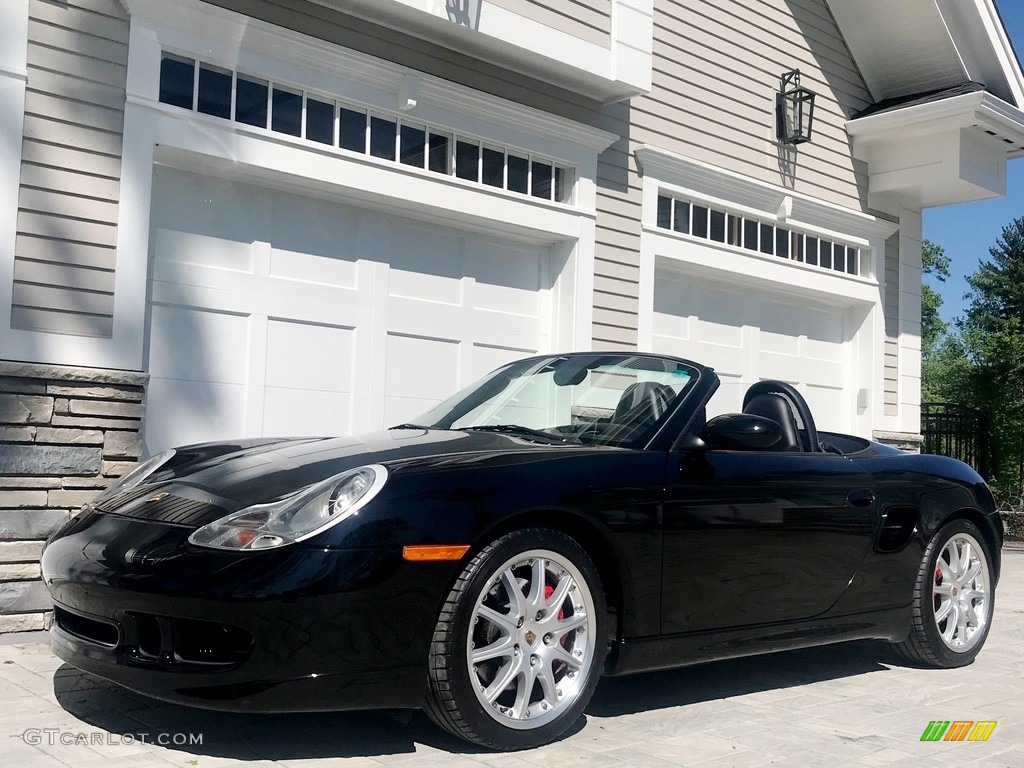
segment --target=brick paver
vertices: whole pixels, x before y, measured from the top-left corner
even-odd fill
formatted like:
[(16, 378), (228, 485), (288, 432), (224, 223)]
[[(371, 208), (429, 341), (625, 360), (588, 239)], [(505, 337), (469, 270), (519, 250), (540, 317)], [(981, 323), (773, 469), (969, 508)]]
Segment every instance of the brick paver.
[[(379, 768), (383, 766), (442, 766), (446, 768), (556, 768), (620, 766), (742, 768), (770, 765), (831, 768), (877, 766), (954, 766), (1024, 768), (1024, 551), (1006, 551), (992, 634), (977, 661), (968, 668), (949, 671), (917, 669), (899, 665), (882, 645), (857, 643), (602, 681), (584, 722), (558, 743), (526, 752), (503, 754), (484, 752), (445, 735), (420, 714), (378, 712), (288, 715), (247, 715), (210, 713), (147, 700), (61, 664), (42, 641), (0, 645), (0, 764), (14, 768), (243, 768)], [(930, 720), (998, 720), (990, 741), (922, 743), (919, 738)], [(202, 737), (202, 744), (173, 744), (189, 735)]]

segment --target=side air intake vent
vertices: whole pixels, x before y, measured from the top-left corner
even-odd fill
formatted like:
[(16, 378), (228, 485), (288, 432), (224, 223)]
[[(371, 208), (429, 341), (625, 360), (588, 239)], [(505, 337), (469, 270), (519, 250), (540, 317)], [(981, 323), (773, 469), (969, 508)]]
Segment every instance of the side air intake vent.
[(918, 510), (913, 507), (897, 507), (888, 507), (883, 513), (875, 547), (876, 552), (886, 553), (894, 552), (904, 547), (909, 541), (917, 525), (918, 519)]

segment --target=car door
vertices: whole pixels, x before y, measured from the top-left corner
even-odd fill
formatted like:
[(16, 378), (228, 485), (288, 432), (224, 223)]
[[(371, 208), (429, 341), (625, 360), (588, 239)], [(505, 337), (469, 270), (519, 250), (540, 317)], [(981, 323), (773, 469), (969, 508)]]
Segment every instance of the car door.
[(806, 619), (827, 611), (845, 590), (869, 549), (874, 528), (874, 495), (872, 477), (847, 457), (826, 453), (800, 453), (693, 449), (674, 453), (669, 460), (664, 509), (662, 619), (663, 635)]

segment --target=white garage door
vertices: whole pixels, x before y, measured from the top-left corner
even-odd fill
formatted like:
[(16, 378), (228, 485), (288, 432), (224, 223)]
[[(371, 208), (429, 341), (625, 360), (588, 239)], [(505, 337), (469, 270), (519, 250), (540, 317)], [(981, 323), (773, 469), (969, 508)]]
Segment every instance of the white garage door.
[(853, 346), (854, 320), (849, 310), (796, 297), (766, 295), (768, 291), (734, 286), (702, 278), (688, 278), (673, 269), (658, 269), (655, 287), (654, 345), (655, 351), (682, 356), (713, 367), (723, 383), (709, 405), (708, 416), (740, 411), (747, 386), (762, 379), (778, 379), (796, 385), (809, 404), (817, 425), (824, 430), (851, 431), (856, 402)]
[(551, 348), (552, 326), (552, 249), (448, 228), (290, 193), (158, 167), (155, 171), (152, 213), (149, 338), (149, 387), (145, 434), (148, 451), (191, 442), (260, 435), (311, 435), (356, 433), (408, 420), (504, 362)]

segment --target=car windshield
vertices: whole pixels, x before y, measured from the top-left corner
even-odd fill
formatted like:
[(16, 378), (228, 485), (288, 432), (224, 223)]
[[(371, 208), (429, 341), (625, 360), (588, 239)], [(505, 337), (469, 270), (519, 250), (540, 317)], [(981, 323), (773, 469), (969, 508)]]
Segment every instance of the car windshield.
[(503, 367), (421, 416), (408, 426), (419, 425), (430, 428), (503, 432), (546, 442), (566, 442), (622, 446), (634, 444), (649, 436), (660, 419), (672, 410), (697, 377), (697, 370), (680, 362), (663, 358), (623, 354), (593, 354), (556, 356), (528, 359)]

